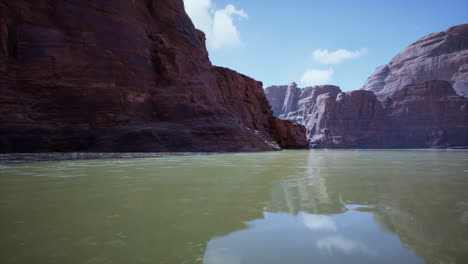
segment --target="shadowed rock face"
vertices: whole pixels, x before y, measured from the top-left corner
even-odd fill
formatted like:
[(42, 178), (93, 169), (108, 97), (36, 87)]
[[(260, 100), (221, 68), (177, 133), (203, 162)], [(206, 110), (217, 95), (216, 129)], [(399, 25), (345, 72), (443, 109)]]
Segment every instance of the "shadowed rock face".
[(468, 146), (468, 99), (457, 95), (449, 83), (445, 81), (432, 81), (407, 86), (397, 91), (384, 103), (389, 117), (391, 121), (394, 138), (394, 147), (405, 147), (409, 148), (428, 147), (437, 147)]
[[(53, 1), (39, 0), (8, 0), (0, 2), (0, 152), (80, 151), (253, 151), (304, 146), (305, 136), (300, 127), (291, 125), (289, 121), (280, 121), (273, 118), (263, 91), (261, 83), (230, 70), (211, 66), (207, 53), (204, 34), (195, 29), (185, 12), (182, 0), (135, 1), (119, 0), (100, 1), (64, 0)], [(276, 141), (283, 136), (280, 131), (290, 131), (289, 141)]]
[(457, 94), (468, 97), (468, 24), (458, 25), (443, 32), (431, 34), (422, 38), (411, 45), (393, 58), (389, 64), (379, 67), (369, 78), (364, 85), (362, 89), (372, 91), (382, 100), (391, 95), (399, 89), (403, 89), (407, 85), (434, 80), (444, 80), (451, 83)]
[[(280, 112), (279, 117), (286, 118), (306, 126), (310, 147), (315, 148), (439, 148), (463, 146), (468, 146), (468, 99), (457, 95), (448, 81), (431, 81), (402, 87), (384, 102), (380, 102), (372, 91), (359, 90), (343, 93), (336, 87), (328, 87), (327, 89), (323, 86), (300, 89), (296, 93), (300, 95), (293, 109), (299, 110), (286, 113)], [(280, 102), (282, 98), (274, 98), (278, 95), (287, 94), (281, 91), (285, 86), (266, 87), (267, 97), (273, 102)], [(291, 103), (283, 100), (284, 104)]]

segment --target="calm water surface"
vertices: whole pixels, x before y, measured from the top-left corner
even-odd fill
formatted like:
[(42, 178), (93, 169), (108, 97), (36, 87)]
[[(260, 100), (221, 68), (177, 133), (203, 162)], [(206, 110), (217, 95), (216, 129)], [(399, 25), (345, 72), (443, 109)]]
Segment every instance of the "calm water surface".
[(176, 263), (235, 264), (388, 263), (468, 263), (468, 151), (290, 151), (270, 153), (236, 154), (150, 158), (44, 162), (34, 163), (0, 163), (0, 263), (118, 263)]

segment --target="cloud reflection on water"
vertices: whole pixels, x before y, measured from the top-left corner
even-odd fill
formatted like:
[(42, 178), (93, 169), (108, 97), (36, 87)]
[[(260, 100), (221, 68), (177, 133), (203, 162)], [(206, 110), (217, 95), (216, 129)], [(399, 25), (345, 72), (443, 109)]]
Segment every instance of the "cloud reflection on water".
[(336, 223), (334, 221), (330, 216), (323, 215), (319, 215), (303, 214), (303, 221), (305, 226), (309, 229), (313, 231), (321, 230), (332, 231), (336, 231), (337, 229)]
[(327, 251), (327, 252), (331, 253), (336, 250), (346, 254), (362, 252), (360, 253), (368, 253), (369, 251), (365, 244), (361, 242), (349, 239), (339, 235), (335, 236), (330, 236), (323, 238), (319, 239), (316, 243), (317, 248), (323, 251)]

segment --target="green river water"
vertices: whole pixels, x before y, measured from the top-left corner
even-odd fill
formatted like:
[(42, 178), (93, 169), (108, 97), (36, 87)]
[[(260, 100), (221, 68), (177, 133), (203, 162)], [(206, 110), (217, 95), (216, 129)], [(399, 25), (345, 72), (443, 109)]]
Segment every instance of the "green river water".
[(7, 162), (0, 163), (0, 264), (23, 263), (27, 264), (157, 263), (252, 264), (409, 263), (468, 264), (468, 150), (351, 150), (347, 151), (321, 150), (317, 151), (291, 151), (260, 153), (178, 156), (131, 159), (109, 159), (11, 163)]

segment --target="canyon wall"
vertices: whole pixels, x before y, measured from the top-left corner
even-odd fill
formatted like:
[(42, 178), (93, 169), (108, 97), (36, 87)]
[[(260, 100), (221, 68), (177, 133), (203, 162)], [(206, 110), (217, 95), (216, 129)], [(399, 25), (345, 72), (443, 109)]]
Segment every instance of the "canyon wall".
[(266, 95), (271, 104), (275, 116), (293, 121), (306, 126), (310, 148), (435, 148), (468, 147), (468, 99), (462, 96), (468, 96), (468, 24), (464, 24), (424, 37), (411, 45), (392, 59), (390, 63), (380, 67), (371, 75), (362, 89), (343, 93), (338, 87), (329, 85), (300, 88), (294, 83), (287, 86), (273, 86), (265, 88)]
[(395, 92), (384, 104), (392, 125), (392, 133), (394, 137), (393, 147), (402, 148), (408, 148), (455, 147), (468, 146), (468, 99), (457, 95), (448, 81), (430, 81), (427, 82), (409, 85)]
[(105, 1), (61, 0), (54, 1), (38, 0), (7, 0), (0, 3), (0, 152), (92, 151), (256, 151), (306, 146), (305, 131), (303, 127), (274, 118), (264, 94), (261, 83), (231, 70), (212, 66), (205, 45), (205, 35), (196, 29), (185, 12), (182, 0), (109, 0)]
[[(284, 105), (289, 104), (289, 107), (283, 107), (281, 111), (275, 114), (279, 117), (285, 118), (306, 126), (309, 142), (311, 148), (377, 148), (390, 145), (389, 130), (389, 119), (380, 103), (372, 92), (362, 90), (343, 93), (338, 86), (326, 85), (302, 88), (298, 88), (294, 83), (288, 86), (277, 86), (267, 87), (265, 91), (268, 99), (273, 102), (282, 102), (276, 96), (286, 94), (281, 90), (292, 90), (297, 95), (295, 101), (289, 101), (283, 100)], [(285, 112), (283, 110), (296, 109), (295, 111)]]
[(278, 112), (277, 116), (288, 119), (306, 126), (310, 148), (440, 148), (468, 146), (468, 99), (456, 94), (450, 83), (446, 81), (431, 81), (404, 86), (381, 103), (372, 91), (359, 90), (348, 92), (341, 92), (338, 87), (330, 86), (321, 86), (298, 88), (293, 84), (288, 86), (274, 86), (266, 88), (267, 97), (273, 102), (280, 102), (282, 98), (276, 98), (277, 95), (286, 94), (281, 90), (296, 88), (296, 101), (283, 100), (283, 104), (295, 105), (285, 109), (298, 109), (290, 112)]
[(391, 60), (388, 64), (378, 67), (374, 73), (367, 80), (362, 89), (372, 91), (382, 100), (408, 85), (433, 80), (443, 80), (448, 81), (459, 95), (468, 97), (468, 23), (450, 28), (445, 31), (428, 35), (420, 39), (405, 49)]

